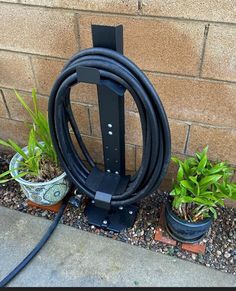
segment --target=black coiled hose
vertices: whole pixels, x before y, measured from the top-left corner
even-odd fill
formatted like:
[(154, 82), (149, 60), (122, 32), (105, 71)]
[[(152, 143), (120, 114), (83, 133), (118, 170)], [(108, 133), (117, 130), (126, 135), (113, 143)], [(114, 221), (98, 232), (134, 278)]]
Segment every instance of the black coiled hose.
[(134, 176), (132, 176), (125, 192), (121, 194), (112, 196), (111, 202), (111, 206), (127, 205), (138, 201), (155, 190), (159, 185), (165, 175), (170, 158), (170, 134), (168, 122), (165, 112), (159, 97), (154, 88), (146, 76), (136, 65), (123, 55), (112, 50), (103, 48), (91, 48), (82, 51), (72, 57), (62, 71), (55, 83), (51, 92), (49, 103), (49, 123), (53, 142), (62, 166), (72, 183), (93, 200), (95, 196), (95, 191), (89, 188), (86, 182), (90, 172), (78, 154), (72, 141), (69, 130), (70, 124), (75, 134), (76, 139), (88, 163), (92, 168), (96, 166), (84, 144), (73, 115), (70, 103), (70, 92), (71, 88), (78, 83), (77, 73), (76, 68), (80, 66), (92, 68), (96, 68), (100, 73), (101, 81), (110, 80), (116, 82), (126, 88), (132, 95), (136, 103), (140, 116), (143, 140), (143, 153), (141, 166)]

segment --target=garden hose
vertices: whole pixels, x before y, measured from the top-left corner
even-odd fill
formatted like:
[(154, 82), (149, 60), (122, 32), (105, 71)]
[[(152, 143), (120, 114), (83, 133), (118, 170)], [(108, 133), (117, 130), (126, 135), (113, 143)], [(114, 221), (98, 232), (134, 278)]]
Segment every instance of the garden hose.
[[(91, 157), (83, 141), (78, 127), (74, 118), (70, 102), (70, 92), (72, 87), (79, 83), (78, 72), (77, 68), (82, 67), (93, 68), (99, 71), (101, 83), (105, 84), (108, 80), (114, 82), (128, 90), (131, 94), (137, 106), (140, 116), (142, 130), (143, 146), (142, 163), (135, 175), (130, 178), (127, 188), (123, 193), (112, 195), (111, 202), (111, 206), (118, 206), (131, 204), (140, 200), (154, 191), (159, 185), (166, 173), (170, 158), (171, 146), (169, 124), (163, 107), (159, 97), (154, 88), (146, 76), (136, 65), (123, 55), (113, 50), (104, 48), (88, 48), (74, 55), (65, 66), (55, 82), (51, 92), (48, 109), (50, 130), (54, 146), (61, 164), (71, 182), (91, 199), (95, 199), (96, 192), (86, 183), (86, 181), (91, 172), (91, 168), (96, 167), (95, 163)], [(70, 127), (72, 128), (79, 146), (89, 166), (83, 162), (83, 160), (77, 151), (70, 134)]]
[(0, 280), (0, 287), (4, 287), (18, 274), (25, 268), (28, 264), (37, 254), (43, 247), (49, 239), (53, 233), (57, 226), (63, 214), (68, 203), (68, 198), (69, 200), (70, 196), (69, 194), (63, 199), (62, 204), (53, 222), (48, 229), (44, 235), (35, 247), (24, 259), (20, 264), (16, 266), (14, 270), (9, 273), (1, 282)]

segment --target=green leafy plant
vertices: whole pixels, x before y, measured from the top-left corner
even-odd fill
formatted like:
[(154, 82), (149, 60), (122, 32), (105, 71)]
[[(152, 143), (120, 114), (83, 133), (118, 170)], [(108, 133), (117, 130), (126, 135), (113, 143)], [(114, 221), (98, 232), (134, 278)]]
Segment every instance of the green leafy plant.
[(207, 156), (208, 146), (202, 152), (194, 154), (196, 156), (187, 158), (183, 161), (175, 157), (172, 157), (172, 161), (178, 165), (178, 170), (174, 185), (170, 194), (173, 198), (172, 203), (172, 208), (177, 215), (182, 218), (189, 221), (195, 222), (211, 216), (217, 219), (217, 213), (216, 208), (220, 206), (224, 206), (224, 201), (226, 198), (236, 200), (236, 184), (230, 182), (230, 179), (233, 174), (234, 169), (225, 162), (215, 162), (217, 163), (210, 162)]
[(32, 120), (33, 126), (32, 124), (37, 140), (41, 141), (43, 143), (40, 143), (36, 141), (36, 145), (41, 149), (43, 154), (47, 156), (50, 160), (56, 163), (58, 162), (56, 153), (52, 143), (48, 121), (47, 117), (39, 110), (38, 100), (37, 96), (36, 91), (34, 88), (32, 91), (32, 97), (34, 106), (34, 110), (31, 110), (31, 109), (17, 91), (15, 91), (16, 96), (19, 101), (24, 108), (30, 116)]
[[(28, 152), (26, 154), (19, 145), (15, 142), (10, 139), (6, 141), (0, 139), (0, 145), (5, 146), (16, 152), (21, 155), (23, 159), (19, 164), (19, 168), (7, 171), (1, 174), (0, 175), (0, 183), (4, 183), (12, 179), (26, 176), (35, 177), (39, 177), (39, 179), (43, 180), (43, 174), (44, 170), (42, 168), (46, 161), (50, 162), (54, 167), (58, 167), (58, 162), (57, 155), (53, 146), (48, 122), (47, 118), (39, 109), (36, 91), (37, 90), (33, 89), (32, 94), (33, 105), (34, 109), (32, 110), (19, 93), (15, 91), (16, 96), (19, 101), (31, 118), (32, 122), (30, 125), (30, 129), (27, 147)], [(5, 179), (13, 170), (17, 170), (20, 174), (12, 178)], [(48, 166), (46, 167), (50, 169), (52, 167)]]

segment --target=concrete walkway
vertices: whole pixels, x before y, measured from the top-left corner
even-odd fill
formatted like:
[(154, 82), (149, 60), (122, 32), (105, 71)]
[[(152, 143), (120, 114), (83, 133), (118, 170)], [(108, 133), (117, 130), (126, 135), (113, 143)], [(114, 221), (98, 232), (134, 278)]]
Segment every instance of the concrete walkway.
[[(236, 276), (231, 275), (172, 257), (165, 255), (159, 254), (134, 246), (119, 242), (70, 227), (62, 225), (60, 225), (55, 232), (47, 244), (37, 256), (8, 286), (22, 287), (73, 286), (73, 287), (86, 286), (104, 286), (108, 287), (117, 286), (121, 287), (126, 286), (179, 286), (183, 287), (198, 286), (215, 286), (222, 287), (227, 286), (236, 287)], [(20, 262), (24, 256), (28, 254), (39, 240), (51, 222), (45, 219), (36, 217), (16, 211), (0, 207), (0, 280)]]

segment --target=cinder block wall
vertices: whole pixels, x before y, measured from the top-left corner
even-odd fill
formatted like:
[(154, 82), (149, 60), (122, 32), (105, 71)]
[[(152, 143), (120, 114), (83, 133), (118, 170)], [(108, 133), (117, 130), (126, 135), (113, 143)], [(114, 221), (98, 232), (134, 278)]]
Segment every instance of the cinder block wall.
[[(172, 137), (172, 153), (179, 156), (193, 155), (195, 151), (200, 150), (207, 144), (209, 145), (209, 155), (212, 160), (220, 159), (229, 161), (231, 165), (236, 165), (236, 13), (236, 2), (232, 0), (210, 0), (206, 1), (184, 0), (173, 1), (165, 0), (76, 0), (69, 1), (55, 0), (20, 0), (4, 1), (0, 0), (0, 137), (17, 139), (22, 145), (26, 142), (27, 132), (24, 122), (27, 118), (17, 101), (12, 90), (14, 88), (30, 101), (30, 92), (33, 87), (37, 88), (42, 109), (46, 111), (49, 92), (54, 80), (69, 57), (79, 50), (91, 46), (91, 24), (117, 25), (124, 24), (124, 53), (138, 65), (146, 73), (157, 89), (168, 115)], [(96, 93), (95, 87), (83, 85), (73, 89), (73, 107), (86, 143), (98, 162), (102, 163), (101, 155), (102, 151)], [(138, 111), (128, 93), (126, 99), (126, 140), (127, 168), (132, 171), (138, 168), (141, 158), (142, 137), (139, 130), (140, 126)], [(170, 178), (176, 169), (172, 165), (163, 186), (164, 190), (170, 187)]]

